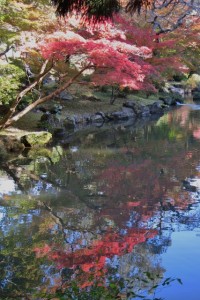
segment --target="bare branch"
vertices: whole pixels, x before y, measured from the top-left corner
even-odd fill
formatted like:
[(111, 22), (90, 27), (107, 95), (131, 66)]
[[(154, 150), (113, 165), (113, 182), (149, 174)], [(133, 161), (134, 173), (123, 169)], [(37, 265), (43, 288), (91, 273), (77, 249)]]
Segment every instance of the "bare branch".
[(199, 5), (193, 0), (187, 0), (189, 1), (181, 0), (163, 0), (165, 1), (154, 0), (152, 7), (148, 12), (150, 19), (148, 22), (152, 24), (155, 31), (158, 35), (164, 33), (172, 32), (181, 26), (186, 18), (191, 15), (192, 15), (195, 10), (196, 15), (197, 13), (198, 15), (200, 9)]

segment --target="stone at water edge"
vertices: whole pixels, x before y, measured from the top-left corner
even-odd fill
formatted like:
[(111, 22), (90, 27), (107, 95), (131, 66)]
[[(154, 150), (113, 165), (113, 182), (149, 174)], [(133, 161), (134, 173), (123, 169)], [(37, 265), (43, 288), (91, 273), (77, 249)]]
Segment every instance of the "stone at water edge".
[(150, 111), (148, 106), (138, 102), (139, 101), (130, 100), (123, 103), (123, 107), (124, 107), (132, 109), (136, 116), (141, 116), (143, 117), (148, 116), (150, 115)]
[(160, 95), (159, 100), (162, 100), (164, 103), (165, 104), (169, 106), (176, 105), (176, 101), (175, 100), (172, 96), (168, 95), (163, 95), (165, 96), (161, 96)]
[(127, 120), (131, 118), (135, 118), (136, 116), (136, 115), (133, 109), (131, 108), (125, 107), (121, 107), (123, 108), (119, 111), (113, 112), (109, 115), (114, 119), (112, 120)]
[(24, 146), (23, 143), (21, 143), (17, 137), (13, 136), (9, 136), (4, 135), (0, 136), (0, 147), (2, 151), (14, 152), (19, 153), (23, 151), (24, 150)]
[(159, 114), (163, 113), (163, 110), (165, 106), (164, 102), (161, 100), (157, 100), (159, 101), (155, 101), (154, 103), (148, 105), (149, 109), (151, 114)]
[(21, 141), (25, 146), (26, 147), (40, 147), (45, 145), (52, 139), (52, 135), (51, 133), (42, 131), (43, 132), (32, 132), (25, 135), (21, 137)]
[(65, 100), (72, 101), (74, 98), (70, 93), (66, 91), (62, 91), (59, 96), (60, 99)]
[(197, 87), (192, 90), (192, 92), (193, 100), (196, 101), (200, 101), (200, 86)]

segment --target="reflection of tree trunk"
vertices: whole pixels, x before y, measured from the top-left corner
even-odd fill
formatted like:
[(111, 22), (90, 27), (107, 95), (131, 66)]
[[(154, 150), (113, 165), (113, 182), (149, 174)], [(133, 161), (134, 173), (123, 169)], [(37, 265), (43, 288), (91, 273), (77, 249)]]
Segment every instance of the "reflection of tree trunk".
[[(20, 178), (22, 174), (34, 181), (39, 182), (39, 181), (47, 184), (51, 184), (54, 188), (64, 191), (71, 197), (78, 200), (86, 205), (89, 209), (96, 210), (97, 210), (98, 207), (94, 204), (87, 200), (86, 197), (78, 197), (73, 191), (68, 189), (69, 188), (64, 185), (60, 184), (54, 181), (47, 178), (43, 178), (29, 171), (22, 167), (18, 167), (12, 164), (6, 163), (1, 166), (2, 169), (10, 176), (21, 191), (26, 192), (26, 190), (22, 183), (20, 182)], [(18, 175), (19, 171), (21, 173)]]
[(17, 167), (15, 167), (12, 165), (5, 164), (0, 167), (10, 176), (21, 191), (25, 191), (24, 187), (23, 186), (20, 182), (19, 177), (16, 175), (17, 171)]
[[(20, 183), (20, 178), (22, 174), (25, 175), (36, 182), (41, 181), (48, 184), (51, 184), (56, 188), (66, 189), (66, 187), (59, 184), (53, 181), (42, 178), (41, 177), (37, 175), (32, 173), (24, 168), (23, 167), (18, 167), (12, 164), (3, 164), (2, 166), (1, 164), (1, 169), (3, 169), (13, 180), (20, 190), (24, 192), (26, 191), (23, 185), (23, 184)], [(72, 192), (67, 189), (67, 191), (73, 195), (74, 195)], [(20, 171), (20, 175), (20, 176), (16, 174)], [(20, 170), (18, 169), (20, 168)]]
[(93, 235), (95, 234), (91, 231), (87, 230), (83, 230), (82, 228), (78, 228), (78, 226), (74, 227), (75, 226), (69, 226), (69, 225), (64, 223), (63, 219), (56, 214), (53, 210), (54, 209), (42, 201), (40, 201), (37, 203), (45, 209), (45, 210), (49, 212), (51, 216), (54, 220), (55, 222), (59, 227), (61, 231), (64, 238), (65, 242), (67, 242), (67, 234), (65, 233), (65, 229), (69, 230), (82, 232), (84, 233), (88, 232)]
[(67, 240), (67, 236), (65, 232), (65, 226), (66, 226), (62, 219), (63, 218), (61, 218), (54, 213), (52, 208), (42, 201), (37, 202), (43, 207), (49, 212), (51, 216), (55, 221), (55, 223), (59, 226), (61, 231), (62, 231), (62, 234), (66, 243)]
[[(49, 212), (51, 216), (59, 227), (61, 231), (64, 238), (65, 242), (67, 241), (67, 236), (65, 232), (65, 229), (82, 232), (91, 232), (89, 233), (94, 234), (92, 231), (84, 230), (81, 228), (76, 227), (65, 224), (63, 220), (54, 212), (52, 207), (48, 205), (44, 202), (39, 200), (40, 201), (37, 201), (38, 205), (44, 208), (45, 210)], [(24, 187), (20, 182), (20, 176), (17, 175), (18, 169), (19, 168), (13, 165), (4, 164), (4, 165), (0, 167), (11, 177), (20, 190), (24, 192), (26, 191)], [(50, 183), (56, 187), (60, 188), (61, 187), (59, 184), (52, 181), (41, 178), (38, 176), (20, 167), (20, 171), (25, 173), (26, 176), (35, 181), (42, 181), (48, 184)], [(93, 205), (89, 203), (86, 202), (88, 201), (82, 201), (81, 199), (77, 199), (81, 202), (85, 202), (83, 203), (89, 208), (93, 210), (95, 210), (96, 209), (95, 205)], [(78, 198), (72, 193), (74, 192), (69, 191), (66, 187), (62, 186), (62, 190), (66, 190), (70, 195), (70, 197)], [(27, 299), (29, 298), (24, 298)]]

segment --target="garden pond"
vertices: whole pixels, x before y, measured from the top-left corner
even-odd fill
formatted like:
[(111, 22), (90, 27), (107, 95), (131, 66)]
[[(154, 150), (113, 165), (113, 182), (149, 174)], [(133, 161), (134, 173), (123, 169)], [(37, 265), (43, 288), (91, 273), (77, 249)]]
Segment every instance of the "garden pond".
[(65, 140), (59, 140), (51, 147), (37, 150), (29, 149), (17, 157), (13, 155), (8, 161), (1, 161), (0, 170), (0, 299), (85, 299), (89, 300), (120, 299), (135, 299), (198, 300), (200, 292), (199, 276), (200, 254), (200, 105), (189, 104), (180, 106), (156, 120), (139, 120), (134, 126), (130, 123), (112, 124), (100, 127), (89, 127), (69, 133)]

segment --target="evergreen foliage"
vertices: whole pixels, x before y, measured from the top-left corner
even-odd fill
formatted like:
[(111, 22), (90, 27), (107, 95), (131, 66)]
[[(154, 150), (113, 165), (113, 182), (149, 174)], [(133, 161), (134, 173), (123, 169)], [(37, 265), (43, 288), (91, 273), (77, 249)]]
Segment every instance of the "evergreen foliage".
[(25, 80), (26, 76), (25, 72), (21, 67), (14, 64), (8, 64), (4, 65), (0, 65), (0, 104), (3, 105), (11, 103), (16, 97), (22, 85)]

